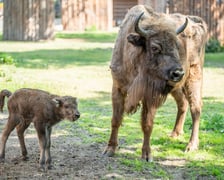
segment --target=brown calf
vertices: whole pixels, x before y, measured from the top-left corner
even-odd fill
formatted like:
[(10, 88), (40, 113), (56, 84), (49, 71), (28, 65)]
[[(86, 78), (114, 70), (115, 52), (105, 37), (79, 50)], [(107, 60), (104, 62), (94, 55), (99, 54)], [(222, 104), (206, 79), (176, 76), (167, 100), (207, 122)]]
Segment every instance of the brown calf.
[(24, 131), (27, 129), (31, 122), (33, 122), (38, 135), (40, 151), (40, 155), (39, 164), (41, 169), (45, 169), (45, 164), (47, 169), (51, 169), (51, 157), (50, 152), (51, 140), (50, 135), (51, 137), (52, 126), (64, 119), (67, 119), (71, 121), (75, 121), (81, 116), (78, 110), (78, 106), (76, 98), (69, 96), (62, 96), (53, 95), (47, 92), (41, 90), (33, 89), (19, 89), (9, 97), (8, 104), (9, 117), (6, 125), (2, 134), (1, 144), (0, 151), (0, 161), (4, 161), (5, 155), (5, 148), (6, 142), (12, 130), (16, 127), (19, 140), (22, 152), (23, 159), (25, 160), (27, 157), (27, 150), (25, 145), (24, 136)]

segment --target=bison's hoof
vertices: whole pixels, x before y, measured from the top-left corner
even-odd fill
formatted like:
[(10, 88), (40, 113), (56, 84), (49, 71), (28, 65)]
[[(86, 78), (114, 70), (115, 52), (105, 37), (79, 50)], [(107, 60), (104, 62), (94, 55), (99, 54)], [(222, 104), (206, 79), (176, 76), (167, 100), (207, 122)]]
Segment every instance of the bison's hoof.
[(115, 150), (116, 148), (109, 146), (103, 151), (103, 155), (104, 155), (108, 157), (113, 157), (115, 153)]
[(185, 150), (185, 152), (195, 151), (198, 150), (198, 142), (193, 143), (191, 142), (190, 141)]
[(183, 134), (184, 134), (184, 132), (180, 132), (174, 131), (170, 133), (172, 134), (168, 135), (173, 138), (176, 138)]
[(153, 158), (150, 154), (150, 156), (142, 156), (142, 159), (144, 159), (148, 162), (153, 162)]

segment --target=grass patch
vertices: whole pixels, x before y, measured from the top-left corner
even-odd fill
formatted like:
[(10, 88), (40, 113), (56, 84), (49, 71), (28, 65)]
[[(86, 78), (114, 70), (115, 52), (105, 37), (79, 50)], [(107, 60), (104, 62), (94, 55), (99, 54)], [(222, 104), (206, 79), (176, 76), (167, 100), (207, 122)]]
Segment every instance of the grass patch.
[(108, 33), (102, 32), (84, 32), (82, 33), (58, 33), (56, 34), (56, 38), (69, 39), (82, 39), (86, 41), (93, 42), (102, 42), (100, 43), (107, 42), (114, 42), (117, 35), (117, 33), (115, 32)]
[(214, 67), (219, 68), (224, 66), (224, 52), (219, 52), (221, 53), (206, 53), (205, 60), (205, 67)]
[(100, 48), (97, 48), (93, 49), (67, 49), (55, 50), (53, 49), (29, 51), (27, 52), (11, 52), (10, 55), (17, 58), (16, 59), (15, 65), (18, 67), (28, 68), (35, 69), (47, 69), (51, 67), (54, 68), (66, 68), (76, 66), (82, 66), (101, 65), (105, 65), (109, 62), (112, 50), (111, 48), (104, 49)]

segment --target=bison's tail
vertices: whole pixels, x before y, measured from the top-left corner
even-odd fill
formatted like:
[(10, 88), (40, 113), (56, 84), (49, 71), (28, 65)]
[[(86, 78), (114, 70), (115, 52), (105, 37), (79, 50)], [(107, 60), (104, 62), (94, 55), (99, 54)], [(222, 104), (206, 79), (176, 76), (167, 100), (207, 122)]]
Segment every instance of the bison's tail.
[(0, 111), (3, 112), (3, 108), (5, 103), (5, 97), (8, 97), (8, 99), (11, 95), (12, 94), (9, 90), (5, 89), (1, 91), (0, 94)]

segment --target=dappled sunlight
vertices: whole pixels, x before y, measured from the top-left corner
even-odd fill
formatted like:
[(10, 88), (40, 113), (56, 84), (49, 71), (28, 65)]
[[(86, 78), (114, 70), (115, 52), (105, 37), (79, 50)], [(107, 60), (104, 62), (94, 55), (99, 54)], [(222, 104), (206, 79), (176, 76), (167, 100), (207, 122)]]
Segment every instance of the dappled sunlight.
[(75, 50), (85, 48), (102, 48), (111, 48), (115, 45), (114, 44), (113, 42), (104, 43), (98, 42), (90, 42), (82, 41), (74, 39), (56, 39), (51, 41), (33, 42), (20, 42), (16, 41), (16, 42), (5, 41), (1, 41), (0, 46), (1, 51), (10, 53), (13, 52), (23, 52), (36, 51), (46, 49), (52, 50), (69, 49), (73, 49)]
[(93, 127), (92, 130), (96, 133), (101, 133), (108, 132), (109, 128), (103, 128)]
[(158, 163), (162, 165), (168, 166), (183, 167), (186, 165), (187, 161), (184, 159), (166, 159), (164, 160), (159, 160)]
[(123, 148), (119, 148), (118, 152), (121, 154), (135, 154), (135, 149), (137, 148), (129, 147), (121, 147)]
[[(224, 83), (224, 70), (222, 69), (218, 69), (212, 70), (209, 68), (204, 68), (203, 88), (203, 97), (213, 97), (220, 98), (218, 99), (224, 101), (224, 95), (223, 86), (222, 86)], [(216, 73), (213, 72), (215, 71)]]
[(92, 48), (70, 49), (72, 48), (66, 49), (58, 49), (60, 50), (51, 49), (45, 50), (47, 49), (42, 49), (38, 50), (21, 52), (13, 52), (7, 53), (13, 57), (16, 57), (15, 62), (16, 67), (28, 68), (35, 69), (45, 69), (52, 68), (56, 69), (65, 68), (70, 68), (76, 66), (89, 66), (104, 65), (108, 65), (107, 69), (109, 69), (109, 62), (111, 58), (110, 55), (111, 57), (112, 48), (108, 48), (102, 47), (104, 48)]
[(54, 69), (42, 70), (35, 70), (37, 71), (26, 69), (18, 69), (10, 75), (13, 80), (6, 83), (9, 84), (13, 84), (14, 80), (18, 84), (14, 84), (16, 90), (17, 89), (23, 87), (36, 88), (40, 88), (40, 84), (44, 84), (44, 88), (40, 89), (46, 90), (59, 95), (72, 95), (77, 97), (81, 99), (85, 99), (89, 98), (98, 97), (100, 93), (105, 92), (110, 94), (112, 81), (109, 75), (110, 73), (105, 66), (97, 67), (97, 66), (88, 67), (82, 68), (75, 67), (67, 69), (60, 69), (56, 71)]

